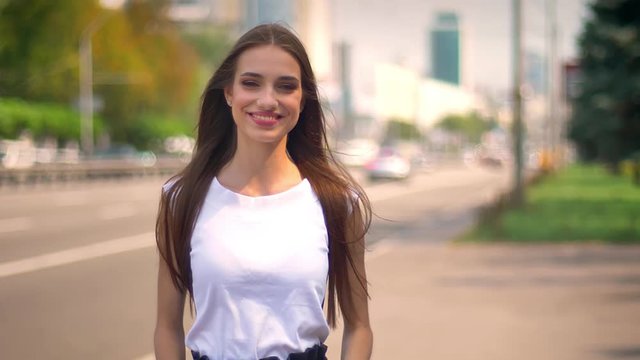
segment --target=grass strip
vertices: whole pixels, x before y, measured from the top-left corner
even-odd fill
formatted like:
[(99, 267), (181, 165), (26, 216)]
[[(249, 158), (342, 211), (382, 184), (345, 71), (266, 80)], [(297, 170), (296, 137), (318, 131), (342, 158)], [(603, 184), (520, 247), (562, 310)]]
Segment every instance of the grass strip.
[(600, 166), (590, 165), (572, 165), (548, 177), (527, 189), (527, 205), (521, 209), (508, 209), (491, 221), (479, 224), (461, 239), (465, 241), (484, 242), (488, 241), (533, 242), (590, 242), (626, 244), (631, 243), (640, 243), (640, 187), (633, 185), (629, 178), (612, 175)]

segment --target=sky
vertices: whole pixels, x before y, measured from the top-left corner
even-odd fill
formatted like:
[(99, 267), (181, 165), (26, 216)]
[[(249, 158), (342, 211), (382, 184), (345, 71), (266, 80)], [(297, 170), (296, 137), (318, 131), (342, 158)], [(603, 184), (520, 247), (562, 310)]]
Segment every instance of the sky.
[[(422, 74), (429, 72), (428, 52), (429, 31), (437, 11), (453, 11), (458, 14), (462, 32), (464, 71), (463, 82), (470, 87), (486, 89), (494, 93), (506, 93), (510, 87), (512, 62), (512, 0), (348, 0), (332, 0), (332, 30), (334, 40), (348, 42), (352, 49), (352, 79), (354, 91), (365, 93), (374, 89), (373, 66), (376, 62), (389, 62), (404, 65)], [(558, 55), (560, 60), (574, 58), (577, 53), (576, 40), (588, 15), (587, 0), (556, 0), (558, 25)], [(523, 0), (523, 42), (526, 50), (545, 56), (545, 0)]]

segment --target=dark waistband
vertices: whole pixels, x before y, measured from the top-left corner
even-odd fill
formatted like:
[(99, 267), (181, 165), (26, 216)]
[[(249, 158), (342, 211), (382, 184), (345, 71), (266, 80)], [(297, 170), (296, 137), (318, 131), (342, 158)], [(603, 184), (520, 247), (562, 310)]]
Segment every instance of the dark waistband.
[[(286, 360), (327, 360), (326, 357), (327, 346), (323, 344), (315, 345), (307, 349), (303, 352), (291, 353), (288, 356)], [(195, 351), (191, 351), (194, 360), (210, 360), (207, 355), (202, 355)], [(265, 358), (261, 358), (260, 360), (281, 360), (275, 356), (270, 356)]]

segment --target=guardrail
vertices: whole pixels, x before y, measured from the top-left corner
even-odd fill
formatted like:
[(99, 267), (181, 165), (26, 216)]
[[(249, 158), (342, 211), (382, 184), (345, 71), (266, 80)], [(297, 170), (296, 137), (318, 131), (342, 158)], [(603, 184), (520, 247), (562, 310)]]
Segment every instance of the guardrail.
[(87, 162), (83, 162), (76, 164), (42, 164), (24, 169), (16, 169), (0, 168), (0, 187), (25, 187), (46, 184), (67, 183), (114, 179), (129, 179), (149, 177), (168, 177), (175, 174), (187, 164), (179, 159), (158, 159), (154, 165), (146, 165), (137, 161), (115, 160), (106, 160)]

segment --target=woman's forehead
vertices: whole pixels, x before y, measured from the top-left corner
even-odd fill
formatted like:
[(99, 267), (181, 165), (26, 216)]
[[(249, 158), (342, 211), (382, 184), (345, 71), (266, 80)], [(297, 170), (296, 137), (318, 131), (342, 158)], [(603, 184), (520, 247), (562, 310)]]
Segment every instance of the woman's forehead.
[(276, 45), (260, 45), (246, 50), (239, 56), (236, 67), (236, 74), (241, 75), (247, 73), (254, 74), (258, 74), (264, 77), (283, 77), (281, 76), (294, 77), (300, 79), (301, 73), (300, 66), (295, 58), (288, 52)]

